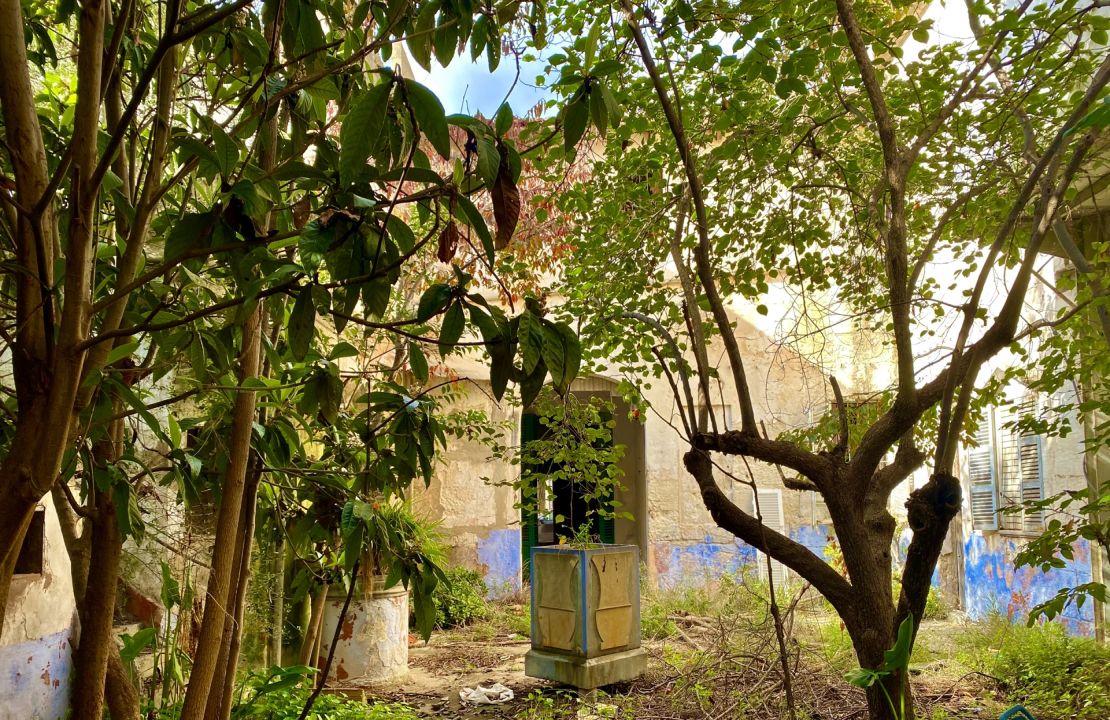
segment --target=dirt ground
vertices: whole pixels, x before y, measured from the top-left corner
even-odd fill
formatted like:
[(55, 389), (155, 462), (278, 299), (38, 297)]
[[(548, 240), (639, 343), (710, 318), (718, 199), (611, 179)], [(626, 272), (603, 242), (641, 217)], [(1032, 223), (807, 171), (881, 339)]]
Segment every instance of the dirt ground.
[[(522, 718), (529, 720), (628, 718), (656, 720), (747, 718), (757, 720), (783, 718), (783, 689), (777, 652), (767, 643), (746, 644), (742, 650), (726, 641), (728, 635), (703, 620), (679, 622), (675, 638), (643, 643), (649, 654), (649, 672), (635, 682), (608, 688), (592, 696), (523, 675), (524, 655), (530, 646), (527, 638), (495, 623), (434, 635), (428, 644), (419, 643), (410, 648), (410, 675), (405, 682), (387, 689), (347, 688), (347, 693), (407, 703), (422, 717), (452, 719)], [(921, 630), (922, 646), (915, 655), (914, 684), (919, 718), (984, 720), (997, 716), (1004, 706), (993, 697), (991, 680), (968, 670), (956, 658), (956, 639), (967, 629), (965, 620), (928, 621)], [(861, 720), (866, 717), (863, 693), (841, 680), (845, 659), (832, 652), (823, 638), (837, 638), (827, 616), (800, 617), (795, 633), (792, 679), (800, 720)], [(501, 705), (471, 705), (460, 701), (459, 690), (501, 683), (514, 691), (514, 699)]]

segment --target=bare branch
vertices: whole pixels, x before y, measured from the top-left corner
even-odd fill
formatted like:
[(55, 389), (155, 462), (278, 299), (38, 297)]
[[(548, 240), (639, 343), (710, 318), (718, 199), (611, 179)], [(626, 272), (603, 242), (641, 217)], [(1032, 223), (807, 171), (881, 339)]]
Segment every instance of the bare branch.
[(731, 368), (741, 411), (741, 427), (747, 433), (756, 435), (756, 419), (742, 359), (730, 319), (713, 277), (707, 216), (702, 181), (696, 167), (696, 160), (686, 135), (682, 120), (671, 101), (644, 35), (635, 19), (631, 0), (621, 0), (627, 23), (639, 50), (645, 68), (652, 82), (681, 159), (694, 208), (698, 242), (694, 255), (698, 278), (720, 333)]

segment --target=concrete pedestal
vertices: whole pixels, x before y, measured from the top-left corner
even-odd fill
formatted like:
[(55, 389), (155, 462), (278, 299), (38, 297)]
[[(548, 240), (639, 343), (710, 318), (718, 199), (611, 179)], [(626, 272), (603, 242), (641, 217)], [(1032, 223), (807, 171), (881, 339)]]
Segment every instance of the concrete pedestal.
[(633, 679), (646, 670), (646, 657), (640, 645), (639, 568), (637, 547), (626, 545), (597, 545), (585, 547), (555, 546), (533, 547), (531, 556), (532, 592), (532, 647), (526, 657), (524, 674), (589, 689)]
[(582, 689), (592, 689), (616, 683), (630, 681), (640, 676), (646, 670), (647, 660), (646, 651), (642, 648), (635, 649), (589, 658), (579, 657), (533, 649), (529, 650), (525, 656), (525, 672), (526, 676), (548, 679)]

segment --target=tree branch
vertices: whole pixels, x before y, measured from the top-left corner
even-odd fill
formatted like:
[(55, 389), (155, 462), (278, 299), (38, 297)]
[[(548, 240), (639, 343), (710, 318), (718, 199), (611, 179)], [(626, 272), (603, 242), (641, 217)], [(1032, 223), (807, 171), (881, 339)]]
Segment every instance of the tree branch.
[(713, 478), (712, 463), (707, 454), (695, 448), (684, 454), (684, 466), (697, 482), (705, 505), (718, 526), (799, 573), (831, 602), (843, 619), (854, 618), (856, 610), (853, 588), (849, 582), (806, 547), (765, 526), (755, 518), (741, 510), (725, 496)]
[(686, 135), (682, 120), (671, 101), (644, 35), (635, 19), (631, 0), (621, 0), (626, 20), (662, 108), (682, 162), (695, 213), (698, 243), (694, 255), (698, 278), (721, 336), (733, 375), (741, 413), (741, 426), (747, 433), (756, 434), (756, 419), (742, 359), (732, 325), (713, 276), (707, 215), (701, 178), (696, 167), (696, 160)]

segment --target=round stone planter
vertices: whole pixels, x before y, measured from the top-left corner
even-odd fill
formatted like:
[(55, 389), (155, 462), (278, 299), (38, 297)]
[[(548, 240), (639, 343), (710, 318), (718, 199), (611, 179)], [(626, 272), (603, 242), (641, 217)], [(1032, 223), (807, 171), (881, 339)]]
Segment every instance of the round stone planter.
[[(327, 684), (372, 684), (394, 681), (408, 675), (408, 633), (409, 625), (408, 592), (400, 583), (389, 589), (384, 588), (384, 577), (377, 576), (373, 578), (371, 593), (366, 593), (357, 588), (343, 622), (333, 662), (327, 680)], [(345, 591), (339, 590), (328, 595), (323, 616), (321, 646), (317, 667), (323, 667), (345, 599)]]

